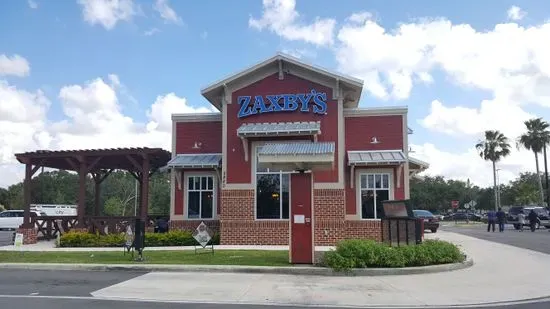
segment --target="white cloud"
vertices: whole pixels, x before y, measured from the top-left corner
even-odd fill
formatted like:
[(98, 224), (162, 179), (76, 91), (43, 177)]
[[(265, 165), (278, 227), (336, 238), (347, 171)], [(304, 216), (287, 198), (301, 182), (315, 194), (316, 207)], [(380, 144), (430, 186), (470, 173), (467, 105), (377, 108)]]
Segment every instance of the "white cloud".
[[(414, 145), (410, 145), (414, 152), (410, 154), (410, 156), (430, 163), (430, 168), (422, 175), (443, 175), (447, 178), (461, 180), (465, 181), (469, 179), (475, 184), (482, 187), (493, 186), (492, 162), (488, 161), (484, 161), (479, 155), (474, 146), (477, 140), (472, 140), (472, 147), (465, 152), (457, 153), (443, 151), (433, 144), (429, 143)], [(499, 183), (506, 183), (517, 178), (518, 174), (526, 170), (535, 171), (535, 165), (533, 153), (523, 150), (518, 152), (514, 149), (510, 156), (497, 163), (497, 168), (501, 169), (498, 176)], [(512, 142), (512, 147), (516, 147)]]
[(249, 18), (249, 26), (261, 31), (265, 28), (290, 41), (299, 40), (318, 45), (331, 45), (333, 41), (334, 28), (336, 24), (336, 20), (329, 18), (321, 18), (317, 17), (311, 24), (302, 24), (299, 20), (300, 16), (296, 9), (296, 0), (263, 0), (263, 10), (261, 18), (257, 19), (252, 17)]
[(82, 6), (83, 12), (84, 20), (92, 25), (99, 24), (108, 30), (113, 29), (119, 21), (130, 21), (137, 12), (133, 0), (78, 0), (78, 3)]
[(517, 21), (521, 20), (528, 14), (519, 7), (514, 5), (512, 6), (511, 6), (507, 12), (508, 18), (512, 20)]
[(36, 2), (32, 0), (28, 0), (28, 4), (31, 9), (37, 9), (38, 7), (38, 6), (37, 2)]
[(182, 24), (182, 20), (173, 9), (169, 6), (168, 1), (169, 0), (156, 0), (153, 6), (154, 10), (156, 10), (160, 15), (167, 23)]
[(147, 111), (147, 115), (150, 120), (147, 126), (150, 129), (154, 129), (166, 131), (171, 131), (171, 115), (175, 113), (207, 113), (215, 111), (213, 108), (208, 108), (204, 107), (196, 108), (188, 105), (186, 98), (179, 97), (174, 93), (169, 93), (165, 95), (158, 96), (152, 105), (150, 110)]
[[(48, 139), (48, 135), (42, 133), (45, 128), (46, 114), (51, 102), (47, 99), (42, 91), (30, 92), (16, 88), (5, 81), (0, 81), (0, 166), (15, 163), (14, 153), (21, 152), (30, 148), (42, 148), (47, 145)], [(7, 177), (4, 173), (0, 172), (1, 178)]]
[(0, 76), (4, 76), (11, 75), (21, 77), (28, 76), (30, 71), (30, 67), (28, 62), (25, 58), (20, 56), (16, 54), (10, 57), (4, 54), (0, 54)]
[(213, 112), (214, 108), (197, 107), (191, 106), (184, 97), (179, 97), (173, 93), (158, 96), (156, 100), (145, 113), (148, 119), (146, 123), (137, 122), (121, 111), (120, 99), (124, 86), (117, 74), (109, 74), (105, 80), (99, 77), (80, 84), (68, 85), (61, 88), (58, 96), (64, 116), (62, 121), (51, 121), (46, 117), (51, 103), (42, 91), (29, 92), (10, 85), (4, 81), (0, 81), (0, 176), (0, 188), (21, 181), (23, 174), (23, 166), (15, 160), (14, 153), (44, 149), (77, 149), (131, 147), (160, 147), (171, 150), (171, 113)]
[(317, 54), (315, 50), (307, 49), (302, 49), (298, 48), (296, 49), (283, 49), (282, 52), (289, 55), (300, 59), (303, 58), (316, 58)]
[(160, 32), (161, 31), (157, 28), (152, 28), (144, 32), (144, 35), (147, 36), (151, 36), (155, 34)]

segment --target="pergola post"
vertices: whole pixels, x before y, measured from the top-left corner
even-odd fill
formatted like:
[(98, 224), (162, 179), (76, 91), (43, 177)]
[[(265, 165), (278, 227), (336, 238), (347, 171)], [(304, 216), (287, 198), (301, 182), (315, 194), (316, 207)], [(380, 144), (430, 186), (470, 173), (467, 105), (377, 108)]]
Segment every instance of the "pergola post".
[(141, 177), (142, 177), (141, 184), (141, 198), (140, 217), (143, 221), (147, 220), (148, 209), (149, 195), (149, 178), (150, 164), (149, 159), (146, 154), (143, 154), (143, 163)]
[(100, 200), (101, 190), (101, 183), (111, 174), (114, 169), (111, 169), (107, 171), (93, 172), (92, 174), (94, 181), (94, 194), (95, 192), (94, 201), (94, 215), (96, 216), (100, 216), (103, 210), (101, 206)]
[(31, 181), (32, 177), (32, 164), (28, 162), (25, 166), (24, 192), (24, 204), (23, 202), (24, 210), (24, 215), (23, 224), (20, 226), (23, 228), (31, 228), (33, 227), (30, 220), (30, 213), (31, 195), (32, 185)]
[(86, 161), (82, 158), (80, 158), (79, 161), (80, 164), (78, 173), (79, 177), (79, 182), (78, 205), (77, 213), (78, 227), (80, 228), (85, 228), (84, 218), (86, 205), (86, 178), (88, 171), (86, 164)]

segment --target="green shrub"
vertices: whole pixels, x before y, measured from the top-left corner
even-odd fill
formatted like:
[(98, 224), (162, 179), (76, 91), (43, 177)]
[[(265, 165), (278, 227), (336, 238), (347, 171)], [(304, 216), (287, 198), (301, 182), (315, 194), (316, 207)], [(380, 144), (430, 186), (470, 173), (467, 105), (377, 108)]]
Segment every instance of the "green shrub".
[[(83, 232), (70, 232), (63, 234), (60, 238), (60, 247), (122, 247), (125, 243), (125, 233), (102, 235)], [(189, 231), (180, 231), (176, 230), (165, 233), (145, 233), (145, 247), (174, 246), (192, 246), (198, 244)], [(218, 246), (221, 238), (217, 232), (212, 238), (211, 243)]]
[(448, 242), (436, 240), (428, 240), (419, 245), (415, 245), (396, 247), (391, 247), (382, 243), (377, 243), (371, 240), (362, 240), (355, 239), (351, 240), (345, 240), (337, 244), (336, 249), (325, 253), (321, 262), (322, 265), (330, 267), (337, 271), (344, 271), (353, 268), (370, 268), (383, 267), (387, 268), (421, 266), (451, 263), (463, 262), (465, 257), (457, 246)]

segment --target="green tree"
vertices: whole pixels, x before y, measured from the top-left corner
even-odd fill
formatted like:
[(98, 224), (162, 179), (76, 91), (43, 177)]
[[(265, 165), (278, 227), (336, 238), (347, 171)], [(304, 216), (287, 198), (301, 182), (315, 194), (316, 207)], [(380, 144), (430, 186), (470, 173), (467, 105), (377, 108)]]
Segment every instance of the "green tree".
[(526, 127), (527, 131), (518, 138), (517, 145), (518, 148), (524, 147), (524, 148), (533, 152), (535, 157), (536, 169), (536, 173), (538, 176), (538, 184), (539, 188), (540, 200), (541, 205), (545, 204), (544, 203), (544, 193), (540, 173), (538, 155), (543, 149), (550, 139), (550, 132), (548, 129), (550, 125), (545, 121), (540, 118), (534, 118), (536, 119), (531, 119), (524, 122)]
[(499, 206), (498, 199), (497, 191), (496, 174), (496, 162), (507, 156), (511, 153), (511, 147), (508, 138), (503, 134), (497, 130), (487, 130), (484, 135), (485, 136), (484, 140), (480, 140), (475, 146), (478, 151), (480, 156), (485, 160), (492, 162), (493, 169), (494, 187), (495, 209)]
[(3, 188), (0, 188), (0, 205), (6, 205), (8, 201), (8, 190)]

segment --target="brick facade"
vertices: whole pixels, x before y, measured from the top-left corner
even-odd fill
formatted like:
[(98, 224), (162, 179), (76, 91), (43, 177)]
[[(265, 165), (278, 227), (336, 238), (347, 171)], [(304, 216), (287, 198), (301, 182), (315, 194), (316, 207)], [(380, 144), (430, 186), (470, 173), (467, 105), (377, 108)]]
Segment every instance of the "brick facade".
[(33, 244), (37, 243), (37, 232), (35, 228), (18, 228), (17, 230), (16, 228), (16, 233), (24, 234), (23, 235), (23, 244)]
[(345, 219), (345, 190), (337, 189), (314, 189), (314, 221), (315, 245), (322, 246), (334, 245), (341, 240), (353, 238), (370, 239), (380, 241), (382, 236), (380, 221), (376, 220), (355, 220), (351, 221)]
[(288, 245), (289, 241), (289, 224), (288, 220), (255, 220), (255, 190), (221, 190), (220, 241), (221, 245)]

